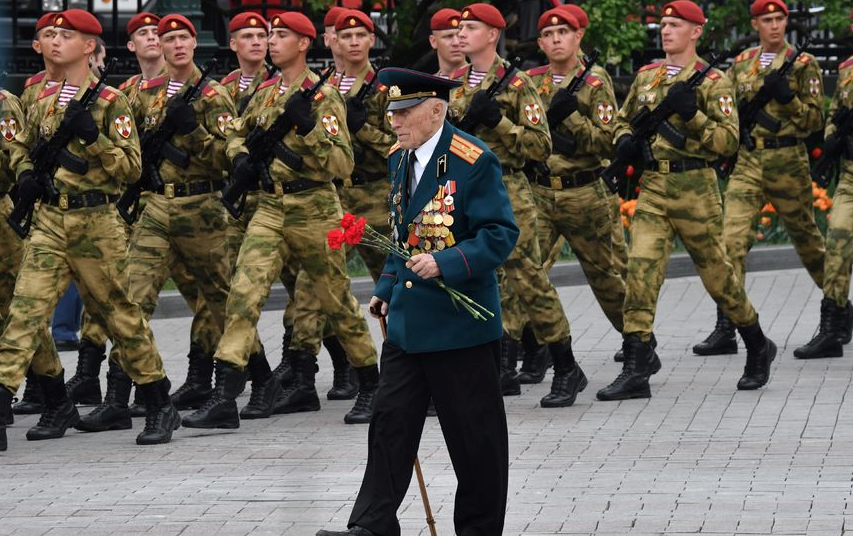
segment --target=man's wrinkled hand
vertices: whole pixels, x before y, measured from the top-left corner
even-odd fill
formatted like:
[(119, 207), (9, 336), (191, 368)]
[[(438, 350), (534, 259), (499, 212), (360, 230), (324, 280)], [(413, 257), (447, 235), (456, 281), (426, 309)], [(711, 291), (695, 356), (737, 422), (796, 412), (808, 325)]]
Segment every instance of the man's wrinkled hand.
[(406, 268), (412, 270), (415, 274), (424, 279), (439, 277), (441, 273), (440, 269), (433, 255), (423, 253), (412, 256), (410, 260), (406, 262)]

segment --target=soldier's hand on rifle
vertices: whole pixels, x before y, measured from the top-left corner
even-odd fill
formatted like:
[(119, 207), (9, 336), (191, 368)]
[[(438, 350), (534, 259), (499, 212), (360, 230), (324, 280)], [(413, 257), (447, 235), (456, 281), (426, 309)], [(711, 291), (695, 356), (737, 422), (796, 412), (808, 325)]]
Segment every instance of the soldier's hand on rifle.
[(355, 97), (350, 97), (346, 99), (347, 111), (347, 115), (346, 117), (348, 130), (352, 134), (356, 133), (366, 124), (367, 118), (367, 112), (363, 102)]
[(577, 96), (572, 94), (564, 88), (556, 92), (550, 104), (546, 114), (549, 125), (557, 125), (578, 109), (578, 101)]
[(615, 147), (615, 157), (624, 162), (630, 162), (640, 157), (640, 147), (634, 142), (629, 134), (624, 134), (618, 140)]
[(311, 105), (311, 101), (304, 96), (301, 91), (292, 95), (285, 104), (284, 114), (289, 118), (296, 127), (297, 134), (301, 136), (305, 136), (313, 129), (316, 124), (316, 119), (312, 116)]
[(475, 124), (481, 124), (489, 128), (495, 128), (503, 117), (500, 109), (500, 105), (494, 99), (490, 98), (485, 90), (480, 90), (473, 95), (466, 117), (470, 117)]
[(39, 182), (31, 170), (26, 170), (21, 173), (18, 179), (17, 186), (18, 204), (22, 203), (27, 204), (34, 202), (46, 193), (44, 186)]
[(566, 134), (552, 130), (551, 133), (553, 151), (569, 157), (573, 156), (576, 150), (576, 138), (570, 133)]
[(691, 120), (697, 113), (698, 107), (695, 90), (689, 87), (686, 82), (676, 82), (670, 89), (665, 98), (672, 110), (676, 113), (685, 121)]
[(241, 186), (248, 186), (259, 183), (259, 175), (255, 171), (249, 160), (249, 155), (241, 153), (236, 156), (232, 163), (232, 168), (231, 177), (234, 179), (235, 183)]
[(90, 145), (96, 141), (99, 135), (99, 131), (90, 111), (76, 100), (71, 100), (68, 104), (65, 114), (65, 119), (68, 123), (73, 133), (88, 145)]
[(781, 104), (786, 104), (793, 100), (795, 95), (788, 82), (787, 77), (780, 75), (777, 69), (767, 75), (764, 80), (764, 84), (772, 98)]
[(174, 127), (178, 134), (185, 135), (189, 134), (197, 128), (198, 124), (195, 111), (191, 104), (188, 104), (181, 99), (176, 99), (168, 107), (165, 120)]
[(843, 146), (843, 140), (834, 134), (826, 138), (823, 145), (823, 154), (829, 157), (834, 157), (837, 155), (841, 154)]

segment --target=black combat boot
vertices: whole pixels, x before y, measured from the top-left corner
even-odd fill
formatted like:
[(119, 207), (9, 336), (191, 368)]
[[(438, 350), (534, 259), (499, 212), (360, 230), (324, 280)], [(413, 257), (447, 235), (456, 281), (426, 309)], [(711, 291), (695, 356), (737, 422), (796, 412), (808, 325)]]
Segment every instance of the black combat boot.
[(36, 426), (27, 431), (26, 436), (28, 440), (40, 440), (61, 438), (67, 429), (75, 425), (79, 420), (79, 414), (67, 391), (64, 379), (64, 370), (59, 375), (53, 378), (45, 376), (37, 376), (45, 395), (45, 410), (42, 414)]
[(705, 340), (693, 346), (693, 352), (698, 355), (713, 355), (736, 354), (738, 350), (734, 323), (717, 307), (717, 321), (714, 329)]
[(517, 358), (520, 347), (520, 341), (512, 339), (507, 333), (504, 333), (501, 342), (501, 357), (499, 373), (500, 373), (500, 385), (502, 396), (516, 396), (520, 395), (520, 385), (518, 375), (516, 371)]
[(24, 389), (21, 400), (12, 406), (12, 412), (19, 415), (40, 414), (44, 409), (44, 395), (36, 376), (31, 367), (27, 371)]
[(377, 364), (364, 367), (355, 368), (359, 381), (359, 389), (358, 396), (354, 405), (350, 412), (346, 414), (344, 420), (346, 424), (364, 424), (369, 423), (372, 415), (373, 403), (378, 388), (379, 372)]
[[(11, 404), (13, 396), (13, 393), (3, 385), (0, 383), (0, 413), (11, 412)], [(0, 452), (6, 451), (8, 447), (7, 440), (6, 426), (5, 422), (0, 421)]]
[[(615, 353), (613, 358), (615, 362), (620, 362), (620, 363), (624, 361), (624, 355), (621, 348)], [(657, 373), (660, 369), (660, 362), (658, 357), (655, 352), (654, 360), (652, 366), (657, 368), (651, 372), (653, 374)], [(657, 346), (657, 342), (654, 334), (651, 334), (649, 344), (655, 350)]]
[(142, 432), (137, 436), (136, 441), (137, 445), (149, 445), (162, 444), (170, 442), (174, 431), (181, 427), (181, 417), (170, 399), (169, 392), (171, 385), (167, 377), (151, 383), (136, 386), (138, 390), (142, 392), (146, 407), (146, 413), (145, 426)]
[(358, 526), (354, 526), (344, 531), (335, 531), (321, 530), (316, 533), (316, 536), (378, 536), (377, 534), (369, 530)]
[(185, 383), (170, 395), (172, 402), (178, 410), (197, 409), (203, 405), (210, 397), (213, 392), (212, 379), (214, 364), (212, 355), (207, 353), (199, 346), (192, 343), (188, 355), (188, 370)]
[(568, 407), (574, 403), (578, 394), (586, 388), (588, 382), (583, 372), (575, 360), (571, 346), (571, 338), (564, 341), (549, 344), (548, 349), (553, 359), (554, 375), (550, 393), (541, 399), (540, 404), (542, 408)]
[(105, 348), (97, 346), (86, 338), (81, 341), (78, 357), (77, 367), (74, 375), (68, 380), (66, 387), (69, 396), (75, 404), (88, 405), (99, 405), (102, 400), (99, 378), (101, 362), (106, 359)]
[(801, 359), (809, 359), (829, 357), (843, 357), (842, 341), (845, 335), (846, 323), (846, 309), (837, 306), (833, 300), (828, 298), (822, 298), (820, 310), (820, 320), (818, 332), (807, 344), (794, 350), (794, 357)]
[(254, 419), (267, 418), (272, 415), (276, 400), (282, 396), (283, 392), (281, 385), (277, 378), (273, 375), (262, 347), (260, 352), (249, 356), (247, 368), (249, 377), (252, 383), (249, 403), (240, 411), (240, 419)]
[(129, 412), (133, 418), (145, 417), (147, 412), (144, 397), (142, 393), (139, 389), (138, 385), (134, 384), (135, 387), (133, 401), (129, 408)]
[(318, 369), (316, 357), (311, 353), (304, 350), (291, 350), (291, 360), (294, 377), (292, 382), (285, 389), (283, 395), (278, 401), (274, 410), (275, 414), (315, 411), (320, 410), (320, 403), (315, 387), (315, 376)]
[(286, 326), (282, 342), (282, 359), (279, 365), (273, 371), (273, 375), (277, 377), (285, 390), (290, 386), (294, 379), (294, 372), (292, 366), (292, 360), (294, 351), (290, 349), (290, 343), (292, 339), (293, 326)]
[(853, 303), (852, 305), (849, 300), (844, 308), (844, 329), (841, 342), (842, 344), (846, 344), (850, 343), (853, 338)]
[(660, 363), (653, 348), (648, 343), (644, 343), (638, 336), (632, 334), (625, 337), (623, 344), (623, 352), (624, 358), (622, 371), (616, 379), (608, 386), (598, 391), (597, 398), (604, 401), (619, 400), (638, 398), (651, 398), (649, 376), (660, 369)]
[(771, 340), (764, 335), (757, 320), (753, 325), (737, 328), (744, 341), (747, 351), (746, 363), (743, 375), (738, 382), (737, 386), (738, 390), (754, 390), (766, 384), (769, 379), (769, 373), (770, 365), (774, 359), (777, 352), (777, 347)]
[(327, 400), (349, 400), (355, 397), (358, 393), (358, 383), (352, 380), (355, 373), (353, 369), (349, 364), (346, 352), (337, 337), (333, 336), (323, 339), (323, 343), (330, 354), (334, 370), (333, 375), (333, 386), (327, 393)]
[(95, 407), (89, 414), (81, 416), (80, 420), (74, 427), (79, 431), (97, 432), (128, 429), (132, 429), (132, 420), (128, 405), (132, 381), (119, 365), (110, 361), (107, 376), (107, 388), (103, 403)]
[(247, 371), (241, 371), (233, 364), (216, 359), (215, 364), (216, 385), (211, 396), (197, 411), (183, 419), (184, 426), (190, 428), (215, 428), (234, 429), (239, 428), (240, 424), (235, 397), (240, 395), (245, 388)]
[[(11, 406), (11, 402), (14, 398), (10, 398), (10, 404), (7, 406), (0, 405), (0, 425), (5, 426), (12, 426), (14, 423), (14, 414)], [(5, 389), (1, 384), (0, 389)]]
[(551, 363), (552, 357), (548, 350), (548, 346), (539, 343), (531, 327), (528, 324), (523, 331), (521, 342), (523, 347), (524, 355), (518, 378), (519, 384), (537, 384), (543, 381), (547, 370)]

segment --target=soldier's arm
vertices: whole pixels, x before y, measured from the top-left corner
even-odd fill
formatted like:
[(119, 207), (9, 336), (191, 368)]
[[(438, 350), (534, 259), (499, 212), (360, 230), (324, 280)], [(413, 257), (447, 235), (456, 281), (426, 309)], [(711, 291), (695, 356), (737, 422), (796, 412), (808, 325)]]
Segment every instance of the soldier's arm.
[(229, 161), (232, 161), (240, 153), (247, 154), (248, 150), (244, 144), (245, 140), (254, 124), (255, 118), (258, 114), (258, 108), (262, 106), (262, 100), (266, 98), (255, 94), (244, 112), (242, 117), (236, 117), (232, 123), (232, 127), (229, 131), (226, 141), (225, 152)]
[(637, 108), (637, 90), (638, 84), (636, 78), (630, 87), (628, 95), (616, 115), (613, 132), (613, 144), (617, 141), (624, 135), (634, 133), (631, 124), (631, 119)]
[(314, 105), (313, 112), (317, 120), (313, 129), (304, 136), (299, 136), (294, 133), (288, 137), (288, 144), (292, 144), (291, 149), (300, 154), (310, 155), (318, 163), (318, 168), (333, 176), (346, 177), (352, 173), (354, 162), (350, 135), (346, 127), (346, 112), (344, 100), (337, 91), (329, 86), (324, 86), (323, 91), (324, 98)]
[(800, 69), (795, 69), (793, 76), (795, 98), (782, 108), (789, 111), (792, 123), (800, 130), (809, 133), (818, 131), (824, 127), (823, 106), (823, 87), (822, 76), (816, 61), (813, 57), (807, 56), (810, 60)]
[(391, 128), (386, 116), (387, 94), (383, 91), (376, 91), (370, 98), (365, 101), (368, 119), (364, 126), (355, 134), (355, 138), (365, 149), (375, 151), (384, 159), (390, 148), (396, 141), (396, 135)]
[[(572, 132), (576, 140), (578, 153), (585, 154), (595, 154), (601, 157), (608, 157), (612, 151), (613, 135), (615, 127), (614, 118), (617, 105), (612, 87), (605, 80), (601, 79), (601, 85), (592, 88), (588, 105), (588, 111), (586, 115), (582, 115), (579, 110), (572, 113), (564, 122)], [(611, 115), (607, 115), (607, 106), (612, 106)]]
[[(10, 169), (16, 178), (25, 170), (31, 170), (35, 167), (29, 157), (30, 148), (35, 144), (38, 134), (38, 121), (33, 122), (24, 120), (18, 125), (18, 131), (15, 136), (9, 143), (9, 163)], [(24, 118), (27, 119), (35, 119), (33, 118)]]
[[(496, 99), (500, 103), (506, 105), (505, 112), (499, 123), (495, 127), (493, 131), (500, 135), (500, 140), (510, 152), (522, 154), (526, 160), (545, 161), (552, 152), (552, 143), (546, 117), (546, 109), (531, 80), (525, 73), (519, 72), (509, 85)], [(538, 108), (538, 119), (535, 123), (528, 118), (525, 107)], [(512, 116), (506, 114), (508, 110), (512, 110)]]
[(685, 123), (688, 130), (694, 137), (698, 137), (701, 146), (716, 154), (728, 156), (736, 153), (739, 143), (739, 135), (737, 109), (734, 105), (724, 108), (723, 102), (728, 102), (734, 99), (733, 87), (729, 79), (724, 76), (720, 76), (715, 80), (707, 77), (696, 90), (699, 109), (693, 118)]
[(393, 286), (397, 279), (396, 265), (395, 260), (393, 255), (389, 254), (386, 258), (385, 264), (376, 283), (373, 295), (379, 298), (386, 303), (390, 303), (392, 294)]
[[(102, 122), (99, 126), (100, 133), (95, 142), (85, 147), (84, 152), (88, 158), (94, 158), (99, 159), (104, 170), (117, 180), (127, 183), (134, 183), (139, 179), (141, 168), (141, 152), (137, 129), (128, 99), (122, 92), (114, 91), (114, 100), (106, 105), (102, 117)], [(105, 103), (104, 97), (99, 97), (99, 106)]]
[(225, 89), (217, 85), (215, 97), (202, 94), (199, 100), (203, 102), (203, 120), (196, 129), (185, 137), (188, 142), (192, 154), (197, 156), (214, 170), (230, 170), (230, 162), (226, 155), (226, 142), (233, 119), (236, 115), (233, 101)]
[[(25, 122), (24, 113), (19, 100), (10, 93), (0, 103), (0, 118), (7, 121), (7, 130), (12, 128), (10, 121), (14, 121), (14, 126), (16, 134), (24, 126)], [(0, 177), (7, 175), (10, 181), (14, 182), (16, 178), (12, 171), (10, 164), (11, 140), (7, 139), (5, 135), (0, 135)]]
[[(832, 97), (829, 108), (827, 118), (832, 118), (835, 113), (841, 106), (841, 96), (844, 88), (841, 82), (843, 79), (839, 73), (839, 84), (837, 85)], [(825, 128), (824, 137), (827, 138), (837, 131), (835, 124), (831, 120), (827, 120)]]

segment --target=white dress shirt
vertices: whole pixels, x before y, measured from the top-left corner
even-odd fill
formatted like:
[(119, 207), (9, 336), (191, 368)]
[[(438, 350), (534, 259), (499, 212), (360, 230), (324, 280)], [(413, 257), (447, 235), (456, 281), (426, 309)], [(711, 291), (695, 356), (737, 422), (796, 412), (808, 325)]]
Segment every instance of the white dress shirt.
[(414, 165), (415, 175), (411, 185), (412, 190), (409, 195), (412, 195), (416, 189), (428, 163), (433, 154), (443, 131), (443, 124), (434, 135), (418, 148), (415, 151), (416, 160)]

